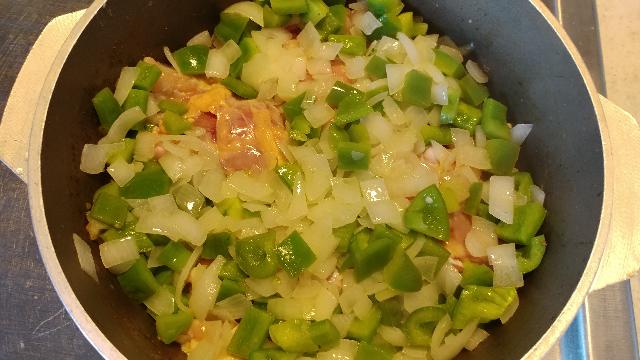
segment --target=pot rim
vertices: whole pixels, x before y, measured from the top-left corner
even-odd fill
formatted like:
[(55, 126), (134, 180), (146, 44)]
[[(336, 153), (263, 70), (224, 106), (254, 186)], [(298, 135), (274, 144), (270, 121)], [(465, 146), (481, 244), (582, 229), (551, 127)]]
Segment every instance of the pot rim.
[[(103, 357), (110, 359), (126, 359), (124, 355), (114, 346), (87, 313), (73, 291), (63, 271), (54, 249), (45, 214), (41, 180), (41, 154), (44, 126), (50, 101), (60, 72), (70, 52), (83, 31), (107, 0), (96, 0), (85, 12), (74, 27), (62, 46), (48, 74), (40, 94), (34, 118), (30, 139), (28, 162), (28, 189), (30, 208), (34, 231), (43, 263), (58, 295), (66, 309), (84, 336)], [(524, 358), (542, 358), (569, 326), (587, 294), (598, 270), (603, 253), (610, 224), (613, 188), (611, 165), (611, 151), (609, 141), (609, 133), (597, 91), (585, 64), (577, 49), (563, 28), (553, 15), (540, 0), (531, 0), (530, 3), (552, 28), (567, 50), (577, 67), (586, 87), (595, 111), (601, 138), (604, 172), (604, 186), (600, 222), (592, 250), (584, 271), (573, 293), (553, 323), (525, 355)]]

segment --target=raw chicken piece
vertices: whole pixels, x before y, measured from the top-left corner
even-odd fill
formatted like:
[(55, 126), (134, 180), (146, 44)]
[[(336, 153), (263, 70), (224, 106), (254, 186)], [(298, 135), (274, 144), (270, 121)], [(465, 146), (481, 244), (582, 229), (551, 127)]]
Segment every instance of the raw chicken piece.
[(450, 238), (444, 247), (451, 253), (451, 257), (458, 260), (467, 260), (478, 263), (485, 263), (487, 262), (486, 258), (480, 258), (472, 256), (468, 251), (465, 245), (465, 239), (471, 228), (471, 220), (468, 215), (460, 211), (458, 211), (449, 215), (450, 232)]
[(193, 96), (207, 91), (210, 87), (210, 85), (204, 81), (197, 78), (180, 74), (174, 69), (158, 62), (150, 57), (146, 57), (143, 61), (157, 66), (161, 70), (162, 74), (151, 91), (160, 99), (172, 99), (181, 101), (186, 103)]

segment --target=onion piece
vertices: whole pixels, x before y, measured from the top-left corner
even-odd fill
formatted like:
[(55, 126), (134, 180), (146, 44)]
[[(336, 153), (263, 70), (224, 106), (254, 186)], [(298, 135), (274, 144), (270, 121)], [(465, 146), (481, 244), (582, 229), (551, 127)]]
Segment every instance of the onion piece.
[(335, 115), (335, 112), (326, 102), (322, 101), (313, 104), (307, 108), (304, 112), (305, 117), (314, 128), (319, 128), (323, 125), (330, 121)]
[(251, 1), (242, 1), (233, 4), (227, 7), (223, 12), (226, 13), (232, 13), (242, 15), (250, 19), (261, 27), (264, 27), (264, 18), (263, 7), (256, 3)]
[(449, 101), (448, 96), (448, 89), (449, 87), (447, 82), (443, 82), (439, 83), (433, 83), (431, 89), (431, 97), (434, 103), (440, 105), (447, 105)]
[(206, 30), (199, 33), (194, 36), (188, 41), (186, 45), (189, 46), (198, 45), (202, 45), (207, 47), (211, 47), (212, 43), (212, 37), (210, 33)]
[(509, 176), (491, 176), (489, 183), (489, 213), (505, 223), (509, 224), (513, 224), (514, 202), (514, 187), (515, 185), (514, 178)]
[(221, 54), (223, 54), (230, 64), (234, 63), (242, 54), (242, 51), (240, 47), (232, 40), (228, 40), (219, 50)]
[(74, 233), (72, 235), (80, 267), (84, 272), (97, 282), (99, 282), (97, 274), (94, 260), (92, 254), (90, 246), (78, 235)]
[(394, 346), (398, 347), (402, 347), (408, 345), (407, 339), (403, 331), (396, 327), (388, 326), (381, 325), (378, 329), (378, 333), (385, 341)]
[(170, 153), (165, 153), (158, 161), (161, 166), (165, 172), (171, 179), (173, 183), (176, 183), (182, 176), (185, 170), (185, 166), (181, 158), (177, 156)]
[(303, 29), (298, 35), (297, 38), (298, 42), (302, 48), (309, 52), (313, 51), (315, 48), (320, 47), (321, 37), (312, 22), (308, 22)]
[(121, 142), (119, 143), (97, 145), (91, 144), (85, 144), (82, 151), (80, 163), (80, 170), (86, 173), (93, 174), (98, 174), (104, 171), (108, 159), (114, 154), (124, 149), (125, 144)]
[(242, 171), (239, 171), (234, 173), (228, 178), (229, 184), (234, 190), (243, 195), (254, 200), (270, 203), (273, 199), (273, 188), (267, 183)]
[(446, 295), (453, 295), (460, 283), (462, 279), (462, 275), (458, 271), (451, 263), (445, 263), (444, 265), (436, 277), (436, 282)]
[(261, 83), (258, 93), (257, 98), (259, 100), (268, 100), (274, 98), (277, 93), (277, 85), (278, 83), (276, 77), (265, 81)]
[(403, 64), (386, 64), (386, 70), (389, 92), (392, 95), (396, 93), (402, 89), (404, 85), (405, 77), (408, 72), (412, 70), (410, 66)]
[(192, 283), (192, 287), (191, 296), (189, 300), (189, 306), (196, 318), (200, 320), (204, 320), (215, 301), (217, 297), (221, 282), (218, 275), (226, 260), (222, 256), (218, 256)]
[(330, 320), (336, 327), (343, 338), (347, 335), (349, 327), (354, 319), (354, 316), (349, 314), (334, 314)]
[(345, 64), (345, 73), (348, 78), (354, 80), (364, 78), (366, 75), (365, 68), (367, 64), (367, 58), (363, 56), (355, 56), (351, 58), (343, 57), (342, 59)]
[(498, 245), (498, 239), (495, 231), (496, 225), (493, 223), (481, 217), (473, 216), (472, 221), (471, 229), (467, 234), (465, 238), (465, 245), (470, 254), (475, 257), (482, 257), (487, 256), (487, 249)]
[(302, 169), (304, 176), (304, 188), (307, 196), (308, 202), (313, 203), (318, 201), (323, 198), (331, 188), (331, 184), (330, 180), (333, 176), (331, 169), (327, 160), (324, 156), (319, 154), (313, 149), (307, 146), (289, 147), (290, 150)]
[(164, 54), (168, 61), (172, 66), (178, 73), (178, 74), (182, 74), (182, 73), (176, 61), (173, 56), (172, 52), (170, 50), (167, 46), (164, 46), (163, 49)]
[(474, 321), (465, 326), (460, 332), (454, 335), (452, 334), (444, 338), (444, 335), (447, 333), (451, 326), (451, 320), (448, 314), (444, 316), (436, 326), (432, 339), (431, 348), (431, 355), (434, 360), (446, 360), (453, 359), (456, 355), (460, 353), (475, 331), (477, 327), (478, 322)]
[[(457, 49), (453, 47), (442, 44), (437, 48), (440, 50), (451, 56), (459, 62), (463, 62), (464, 60), (462, 53)], [(441, 40), (443, 39), (447, 39), (447, 37), (442, 37)]]
[(353, 21), (356, 27), (362, 31), (366, 35), (370, 35), (378, 28), (383, 27), (382, 23), (370, 12), (368, 11), (358, 16), (354, 16)]
[(206, 65), (205, 72), (206, 77), (210, 78), (225, 79), (229, 74), (231, 62), (227, 58), (221, 50), (215, 49), (210, 49), (209, 52)]
[(189, 353), (187, 359), (190, 360), (209, 360), (227, 357), (226, 350), (234, 333), (232, 323), (228, 322), (214, 321), (205, 322), (204, 336)]
[(416, 257), (412, 260), (416, 266), (420, 271), (424, 279), (431, 281), (435, 280), (437, 266), (438, 262), (438, 258), (433, 256), (419, 256), (421, 257)]
[(399, 41), (405, 50), (407, 57), (413, 65), (419, 65), (420, 61), (419, 53), (414, 43), (408, 36), (401, 32), (397, 32), (397, 37)]
[(146, 118), (146, 114), (137, 106), (123, 112), (115, 121), (110, 128), (106, 136), (99, 140), (98, 144), (105, 144), (118, 142), (125, 138), (126, 134), (132, 127)]
[(394, 99), (388, 96), (384, 98), (382, 103), (384, 112), (387, 117), (392, 124), (397, 125), (402, 125), (407, 122), (404, 113)]
[(439, 293), (437, 287), (433, 284), (429, 284), (422, 287), (418, 292), (408, 293), (403, 294), (403, 306), (406, 311), (410, 313), (420, 308), (428, 306), (434, 306), (438, 304), (438, 299)]
[(472, 351), (483, 341), (489, 336), (489, 333), (484, 330), (480, 328), (477, 328), (469, 339), (466, 343), (464, 347), (467, 350)]
[(134, 239), (130, 237), (127, 237), (120, 240), (116, 240), (105, 242), (99, 245), (100, 255), (103, 265), (107, 268), (111, 268), (115, 266), (130, 262), (139, 258), (138, 248)]
[(139, 74), (140, 70), (136, 67), (123, 67), (120, 74), (119, 78), (116, 84), (116, 88), (114, 92), (114, 96), (117, 101), (121, 106), (123, 104), (133, 86), (134, 83)]
[(174, 313), (175, 301), (174, 297), (166, 287), (161, 287), (150, 297), (145, 300), (144, 303), (155, 315), (166, 315)]
[(516, 291), (516, 295), (512, 302), (509, 304), (500, 318), (501, 323), (504, 324), (508, 322), (515, 313), (517, 309), (519, 306), (519, 298), (517, 293)]
[(487, 83), (489, 79), (486, 73), (481, 69), (480, 65), (475, 62), (471, 60), (468, 60), (465, 65), (466, 68), (470, 76), (477, 82), (481, 84)]
[(532, 195), (533, 200), (537, 202), (542, 205), (544, 204), (545, 197), (545, 193), (541, 188), (536, 185), (532, 185), (531, 189)]
[(218, 318), (230, 321), (239, 319), (244, 317), (247, 310), (251, 307), (251, 303), (244, 295), (240, 294), (235, 294), (219, 302), (217, 302), (211, 311), (211, 314)]
[(524, 285), (523, 275), (520, 271), (517, 263), (516, 252), (514, 243), (498, 245), (487, 249), (488, 260), (494, 271), (493, 286), (500, 287), (520, 287)]
[[(341, 339), (337, 346), (327, 351), (317, 353), (316, 358), (318, 360), (355, 360), (358, 346), (358, 342), (351, 340)], [(354, 4), (353, 2), (350, 6)]]
[(481, 125), (477, 125), (475, 129), (475, 143), (477, 147), (481, 148), (485, 148), (487, 140), (486, 135)]
[(184, 304), (182, 300), (182, 293), (187, 279), (192, 269), (196, 263), (203, 249), (201, 246), (197, 246), (192, 252), (190, 256), (187, 260), (180, 273), (176, 282), (176, 287), (174, 295), (174, 298), (179, 308), (184, 311), (190, 311)]
[(116, 183), (121, 187), (127, 183), (135, 176), (136, 172), (141, 171), (143, 167), (142, 163), (134, 163), (130, 164), (120, 158), (111, 164), (107, 169), (107, 171), (111, 176)]
[(397, 207), (394, 202), (390, 200), (386, 185), (383, 179), (377, 178), (360, 182), (360, 187), (367, 211), (373, 223), (378, 224), (382, 223), (389, 224), (398, 224), (402, 222), (402, 216), (401, 212)]
[(148, 132), (139, 132), (136, 138), (134, 153), (134, 160), (144, 162), (151, 160), (155, 154), (155, 148), (158, 141), (158, 137), (156, 134)]
[(531, 124), (517, 124), (511, 129), (512, 141), (518, 145), (522, 145), (522, 144), (528, 136), (534, 126)]
[(486, 149), (478, 147), (472, 146), (463, 146), (461, 147), (457, 147), (455, 150), (456, 161), (461, 165), (465, 165), (474, 168), (482, 170), (486, 170), (491, 169), (491, 165), (489, 155)]
[(373, 141), (374, 141), (374, 144), (387, 142), (393, 135), (393, 127), (381, 114), (377, 112), (373, 112), (360, 121), (364, 125)]
[(306, 50), (308, 55), (313, 58), (325, 60), (334, 60), (339, 53), (343, 46), (343, 43), (323, 42), (318, 44), (310, 50)]

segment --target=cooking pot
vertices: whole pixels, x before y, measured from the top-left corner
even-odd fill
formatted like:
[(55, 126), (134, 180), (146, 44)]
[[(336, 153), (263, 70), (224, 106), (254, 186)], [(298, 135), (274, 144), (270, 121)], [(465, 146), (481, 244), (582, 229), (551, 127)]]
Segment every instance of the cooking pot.
[[(526, 286), (520, 289), (520, 308), (506, 325), (490, 327), (491, 336), (472, 352), (463, 352), (459, 358), (482, 359), (541, 358), (565, 330), (589, 291), (630, 276), (640, 265), (636, 202), (640, 197), (640, 168), (634, 154), (640, 147), (640, 132), (634, 118), (597, 94), (578, 52), (553, 17), (539, 1), (483, 0), (404, 0), (408, 7), (425, 18), (432, 31), (451, 36), (458, 44), (474, 44), (473, 58), (489, 69), (491, 94), (508, 105), (510, 120), (535, 125), (523, 148), (519, 166), (532, 172), (535, 182), (545, 190), (548, 215), (543, 230), (550, 245), (540, 268), (526, 276)], [(60, 49), (43, 34), (39, 54), (31, 54), (17, 81), (0, 130), (0, 157), (28, 183), (31, 212), (41, 254), (55, 288), (75, 322), (96, 349), (106, 358), (164, 359), (185, 357), (176, 346), (166, 346), (156, 339), (152, 318), (122, 294), (114, 277), (106, 270), (98, 268), (99, 284), (81, 271), (72, 240), (72, 233), (84, 234), (85, 214), (93, 192), (108, 179), (79, 172), (80, 154), (84, 143), (94, 143), (101, 137), (90, 99), (103, 86), (114, 84), (122, 66), (134, 64), (145, 55), (164, 61), (161, 47), (179, 48), (193, 35), (216, 24), (219, 12), (233, 1), (205, 0), (157, 1), (143, 0), (97, 1), (83, 14)], [(39, 79), (34, 74), (44, 73), (48, 61), (59, 49), (48, 75)], [(33, 84), (44, 81), (39, 98)], [(93, 244), (93, 256), (99, 264), (97, 244)], [(20, 88), (21, 78), (30, 82), (29, 86)], [(32, 124), (30, 142), (26, 139)]]

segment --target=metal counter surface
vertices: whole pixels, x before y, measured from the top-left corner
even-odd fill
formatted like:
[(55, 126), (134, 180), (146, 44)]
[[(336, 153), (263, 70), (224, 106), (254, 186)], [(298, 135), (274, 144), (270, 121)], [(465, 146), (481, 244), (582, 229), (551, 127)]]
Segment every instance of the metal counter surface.
[[(31, 227), (26, 186), (4, 165), (0, 164), (0, 242), (2, 246), (0, 253), (0, 301), (0, 359), (99, 359), (100, 357), (75, 326), (57, 297), (41, 262)], [(630, 285), (625, 281), (592, 294), (567, 333), (556, 347), (547, 355), (545, 359), (639, 359)], [(64, 0), (54, 2), (42, 0), (0, 0), (0, 80), (0, 109), (4, 109), (14, 81), (27, 54), (42, 29), (55, 16), (85, 8), (90, 4), (90, 0)], [(597, 18), (593, 2), (584, 0), (544, 0), (561, 20), (583, 55), (600, 91), (605, 93), (605, 83), (598, 40)]]

